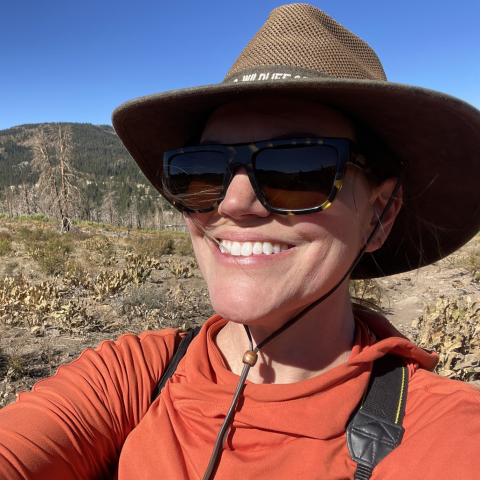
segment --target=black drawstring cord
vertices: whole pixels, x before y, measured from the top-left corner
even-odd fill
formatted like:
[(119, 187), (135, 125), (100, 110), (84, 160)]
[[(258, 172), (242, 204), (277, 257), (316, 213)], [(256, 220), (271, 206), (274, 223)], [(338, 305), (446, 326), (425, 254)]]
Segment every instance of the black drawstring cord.
[(375, 226), (367, 240), (350, 267), (337, 284), (323, 296), (313, 302), (293, 318), (287, 322), (260, 343), (253, 351), (256, 353), (269, 342), (285, 331), (311, 310), (327, 299), (330, 295), (334, 293), (339, 286), (343, 283), (357, 265), (371, 241), (378, 231), (397, 194), (405, 175), (405, 167), (403, 167), (395, 186), (386, 205)]
[(235, 412), (240, 394), (244, 388), (246, 379), (250, 369), (256, 363), (258, 351), (268, 343), (293, 325), (305, 315), (329, 297), (345, 280), (350, 274), (358, 263), (363, 255), (369, 244), (378, 231), (398, 192), (405, 176), (406, 167), (404, 164), (395, 186), (387, 203), (375, 226), (365, 244), (361, 249), (350, 267), (337, 284), (329, 291), (324, 295), (307, 306), (297, 315), (271, 334), (253, 349), (253, 341), (248, 326), (244, 325), (245, 330), (249, 340), (250, 350), (246, 352), (243, 358), (244, 366), (233, 398), (229, 409), (217, 437), (208, 467), (204, 475), (203, 480), (210, 480), (219, 459), (219, 455), (227, 438), (228, 434)]

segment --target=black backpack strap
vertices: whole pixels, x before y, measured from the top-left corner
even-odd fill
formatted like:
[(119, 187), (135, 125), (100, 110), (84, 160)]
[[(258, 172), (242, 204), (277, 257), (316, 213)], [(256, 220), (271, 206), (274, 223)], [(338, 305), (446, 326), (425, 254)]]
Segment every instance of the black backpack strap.
[(181, 360), (184, 356), (190, 344), (195, 337), (201, 329), (199, 326), (189, 332), (180, 342), (177, 349), (174, 354), (171, 360), (160, 379), (152, 395), (151, 402), (152, 403), (157, 399), (169, 378), (173, 375), (177, 368)]
[(402, 425), (405, 409), (408, 386), (408, 370), (401, 358), (393, 355), (387, 354), (374, 362), (368, 387), (356, 412), (351, 419), (347, 428), (347, 442), (351, 457), (358, 464), (354, 480), (367, 480), (371, 477), (374, 467), (401, 443), (404, 431)]

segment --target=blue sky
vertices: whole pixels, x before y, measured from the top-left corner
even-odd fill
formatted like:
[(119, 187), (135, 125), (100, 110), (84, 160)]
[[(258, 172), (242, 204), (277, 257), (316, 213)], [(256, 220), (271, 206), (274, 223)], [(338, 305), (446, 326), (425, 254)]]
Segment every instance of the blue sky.
[[(266, 19), (270, 11), (285, 2), (269, 0), (171, 0), (167, 1), (59, 0), (16, 0), (2, 2), (0, 28), (0, 129), (27, 123), (62, 121), (110, 124), (111, 111), (121, 103), (136, 97), (166, 90), (220, 82), (236, 57)], [(460, 0), (453, 2), (426, 0), (387, 1), (383, 0), (311, 0), (311, 4), (323, 10), (366, 41), (379, 55), (390, 81), (417, 85), (442, 91), (461, 98), (480, 109), (480, 0)]]

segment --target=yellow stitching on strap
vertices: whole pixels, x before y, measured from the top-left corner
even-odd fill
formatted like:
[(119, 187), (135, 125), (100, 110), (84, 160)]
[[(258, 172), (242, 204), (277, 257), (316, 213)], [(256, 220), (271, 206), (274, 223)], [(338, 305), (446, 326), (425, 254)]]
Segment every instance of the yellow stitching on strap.
[(399, 401), (396, 418), (395, 423), (397, 424), (398, 422), (401, 408), (403, 395), (404, 394), (405, 378), (405, 374), (406, 366), (402, 367), (402, 382), (400, 396)]
[(360, 410), (363, 409), (364, 403), (366, 398), (368, 387), (370, 383), (370, 378), (369, 380), (369, 384), (368, 382), (367, 387), (364, 392), (361, 402)]

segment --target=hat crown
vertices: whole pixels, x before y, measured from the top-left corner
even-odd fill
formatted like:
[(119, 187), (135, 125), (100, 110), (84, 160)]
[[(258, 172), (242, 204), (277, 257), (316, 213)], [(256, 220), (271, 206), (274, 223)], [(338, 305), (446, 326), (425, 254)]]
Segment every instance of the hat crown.
[(377, 55), (365, 42), (320, 10), (307, 4), (292, 4), (279, 7), (272, 11), (267, 20), (241, 53), (229, 71), (227, 77), (253, 67), (271, 65), (300, 67), (338, 78), (347, 78), (377, 80), (386, 80), (384, 69)]

